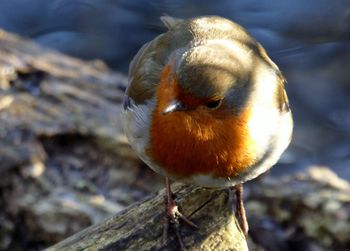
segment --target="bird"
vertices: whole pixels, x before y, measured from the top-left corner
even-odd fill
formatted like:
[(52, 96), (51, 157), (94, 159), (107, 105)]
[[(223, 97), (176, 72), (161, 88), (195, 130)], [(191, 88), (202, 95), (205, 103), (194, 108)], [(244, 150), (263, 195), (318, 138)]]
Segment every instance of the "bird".
[[(276, 163), (291, 141), (293, 126), (293, 119), (285, 87), (285, 79), (277, 66), (268, 56), (265, 50), (247, 30), (235, 22), (219, 16), (202, 16), (184, 19), (164, 15), (160, 18), (167, 30), (142, 46), (129, 64), (128, 83), (123, 102), (123, 118), (124, 130), (130, 145), (144, 162), (157, 173), (165, 177), (166, 197), (166, 212), (168, 223), (177, 224), (181, 220), (197, 229), (197, 225), (182, 215), (173, 198), (170, 182), (174, 180), (207, 188), (220, 189), (234, 188), (236, 195), (236, 211), (242, 230), (247, 238), (248, 226), (243, 201), (243, 183), (255, 178), (268, 170)], [(182, 250), (186, 248), (178, 232), (176, 233)]]

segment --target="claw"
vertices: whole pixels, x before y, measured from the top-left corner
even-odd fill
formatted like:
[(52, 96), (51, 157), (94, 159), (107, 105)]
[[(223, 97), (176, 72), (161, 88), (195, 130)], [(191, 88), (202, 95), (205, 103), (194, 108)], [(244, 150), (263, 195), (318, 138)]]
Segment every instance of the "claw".
[(179, 211), (178, 207), (172, 197), (169, 180), (166, 177), (166, 186), (167, 194), (165, 198), (166, 200), (166, 217), (163, 232), (163, 243), (165, 244), (168, 238), (168, 234), (170, 226), (171, 225), (172, 225), (176, 235), (176, 237), (179, 243), (181, 251), (185, 251), (186, 249), (184, 243), (180, 234), (180, 220), (187, 224), (188, 225), (196, 229), (200, 228), (194, 223), (188, 219)]

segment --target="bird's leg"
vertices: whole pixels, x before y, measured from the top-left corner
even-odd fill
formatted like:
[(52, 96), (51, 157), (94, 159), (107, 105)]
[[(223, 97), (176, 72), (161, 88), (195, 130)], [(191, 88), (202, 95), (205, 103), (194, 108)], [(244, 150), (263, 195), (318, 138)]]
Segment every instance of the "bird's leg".
[(198, 226), (189, 220), (179, 211), (178, 207), (173, 199), (169, 178), (165, 177), (166, 193), (166, 220), (163, 233), (163, 242), (165, 243), (168, 237), (168, 233), (170, 224), (174, 226), (175, 233), (179, 242), (181, 250), (185, 250), (185, 246), (180, 235), (180, 224), (179, 220), (181, 220), (190, 226), (194, 228), (198, 229)]
[(243, 184), (239, 184), (235, 186), (234, 185), (236, 197), (236, 216), (240, 223), (240, 225), (244, 234), (247, 239), (248, 235), (248, 232), (249, 228), (243, 201)]

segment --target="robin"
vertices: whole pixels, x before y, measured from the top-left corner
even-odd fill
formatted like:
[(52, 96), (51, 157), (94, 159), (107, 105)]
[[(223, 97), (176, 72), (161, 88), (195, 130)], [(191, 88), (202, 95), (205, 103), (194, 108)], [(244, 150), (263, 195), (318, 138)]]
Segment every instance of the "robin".
[(176, 19), (169, 16), (160, 17), (168, 30), (143, 46), (129, 65), (129, 82), (124, 101), (124, 128), (130, 144), (144, 162), (155, 171), (165, 177), (167, 200), (167, 216), (171, 223), (178, 222), (179, 218), (191, 225), (196, 226), (181, 214), (172, 197), (169, 179), (200, 186), (220, 189), (232, 187), (236, 189), (237, 201), (236, 206), (242, 230), (247, 236), (248, 228), (242, 199), (243, 183), (256, 177), (271, 168), (278, 160), (290, 142), (293, 125), (292, 117), (284, 85), (285, 81), (277, 66), (270, 59), (261, 45), (243, 28), (234, 22), (218, 16), (206, 16), (187, 19)]

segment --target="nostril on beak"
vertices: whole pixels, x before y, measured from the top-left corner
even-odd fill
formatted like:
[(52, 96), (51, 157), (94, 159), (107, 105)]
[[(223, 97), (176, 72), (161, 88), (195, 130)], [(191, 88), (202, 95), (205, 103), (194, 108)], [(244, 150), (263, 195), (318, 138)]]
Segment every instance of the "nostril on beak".
[(165, 115), (173, 112), (178, 111), (184, 110), (184, 108), (181, 102), (180, 102), (176, 100), (174, 101), (173, 101), (163, 110), (162, 114)]

